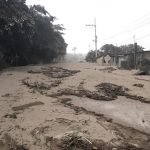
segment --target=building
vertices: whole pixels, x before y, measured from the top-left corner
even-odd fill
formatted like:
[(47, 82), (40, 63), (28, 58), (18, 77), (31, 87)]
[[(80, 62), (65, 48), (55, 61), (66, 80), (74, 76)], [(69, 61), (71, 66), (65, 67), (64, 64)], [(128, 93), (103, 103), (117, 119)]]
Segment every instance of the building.
[(96, 61), (99, 65), (106, 66), (117, 66), (118, 68), (129, 69), (134, 69), (134, 68), (138, 69), (143, 66), (142, 65), (143, 61), (149, 61), (150, 63), (150, 51), (143, 51), (139, 52), (135, 53), (137, 54), (133, 53), (129, 53), (121, 55), (114, 55), (108, 54), (98, 57), (97, 57)]
[(98, 64), (104, 66), (110, 66), (112, 61), (111, 62), (112, 59), (110, 55), (108, 54), (106, 55), (105, 55), (97, 57), (96, 61), (97, 63)]
[(141, 67), (142, 63), (144, 60), (149, 61), (150, 61), (150, 51), (144, 51), (140, 52), (135, 53), (137, 54), (133, 53), (130, 53), (122, 55), (120, 55), (116, 56), (115, 60), (116, 61), (112, 63), (116, 63), (118, 67), (119, 68), (130, 69), (137, 68), (137, 69)]

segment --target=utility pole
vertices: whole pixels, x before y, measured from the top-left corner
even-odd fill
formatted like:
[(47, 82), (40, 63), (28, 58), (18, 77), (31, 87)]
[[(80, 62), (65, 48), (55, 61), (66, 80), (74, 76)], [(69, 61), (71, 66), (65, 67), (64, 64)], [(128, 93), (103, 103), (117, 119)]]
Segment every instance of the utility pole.
[(135, 34), (133, 37), (134, 41), (135, 44)]
[(71, 50), (74, 52), (74, 56), (76, 53), (77, 47), (75, 47)]
[(94, 17), (94, 24), (89, 24), (85, 26), (95, 27), (94, 28), (95, 38), (94, 42), (95, 40), (95, 56), (97, 59), (97, 32), (96, 19)]
[(136, 62), (137, 49), (137, 44), (135, 40), (135, 34), (133, 38), (134, 38), (134, 66), (136, 70), (137, 68), (137, 62), (136, 64), (137, 60)]
[(137, 56), (136, 58), (137, 54), (137, 43), (135, 41), (134, 45), (134, 49), (135, 57), (135, 69), (137, 69)]

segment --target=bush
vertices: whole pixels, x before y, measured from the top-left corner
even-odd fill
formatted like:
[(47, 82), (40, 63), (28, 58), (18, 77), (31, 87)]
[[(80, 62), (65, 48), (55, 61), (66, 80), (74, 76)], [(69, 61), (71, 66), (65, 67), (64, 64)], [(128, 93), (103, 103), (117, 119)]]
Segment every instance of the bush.
[(0, 52), (3, 53), (4, 57), (4, 61), (8, 64), (12, 66), (25, 65), (42, 62), (45, 63), (49, 62), (56, 58), (60, 55), (65, 55), (66, 53), (66, 49), (67, 45), (64, 40), (62, 36), (63, 26), (61, 25), (55, 25), (53, 24), (55, 19), (55, 17), (50, 15), (45, 9), (45, 8), (39, 5), (35, 5), (29, 8), (27, 6), (25, 3), (25, 0), (1, 0), (0, 3)]

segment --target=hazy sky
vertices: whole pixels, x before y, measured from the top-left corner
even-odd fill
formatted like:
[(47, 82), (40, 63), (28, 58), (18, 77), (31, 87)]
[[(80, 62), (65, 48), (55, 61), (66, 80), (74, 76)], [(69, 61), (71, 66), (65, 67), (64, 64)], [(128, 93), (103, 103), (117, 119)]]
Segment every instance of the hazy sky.
[(66, 29), (64, 37), (68, 45), (68, 52), (72, 52), (73, 47), (77, 47), (77, 53), (87, 53), (90, 49), (94, 49), (94, 32), (93, 28), (84, 26), (87, 24), (94, 24), (94, 17), (96, 18), (97, 24), (98, 48), (107, 43), (111, 43), (115, 45), (120, 45), (132, 43), (134, 42), (134, 36), (135, 34), (135, 39), (137, 43), (143, 46), (146, 50), (150, 50), (150, 0), (27, 0), (27, 5), (39, 4), (43, 5), (50, 13), (52, 15), (58, 17), (57, 23), (63, 24)]

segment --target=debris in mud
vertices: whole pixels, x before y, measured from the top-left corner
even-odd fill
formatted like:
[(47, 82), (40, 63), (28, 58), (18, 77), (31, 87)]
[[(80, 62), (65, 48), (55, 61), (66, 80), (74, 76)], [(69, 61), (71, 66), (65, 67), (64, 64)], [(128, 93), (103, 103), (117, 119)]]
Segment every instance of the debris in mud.
[(83, 90), (85, 88), (83, 86), (85, 82), (83, 81), (81, 81), (78, 87), (78, 90)]
[(12, 95), (9, 93), (5, 93), (7, 94), (2, 95), (2, 97), (10, 97)]
[(59, 100), (63, 103), (67, 103), (71, 101), (73, 99), (69, 98), (62, 98)]
[(70, 70), (62, 68), (56, 67), (49, 67), (45, 69), (43, 69), (43, 74), (50, 77), (55, 78), (62, 78), (71, 76), (81, 71), (77, 70)]
[(107, 68), (99, 69), (99, 71), (109, 72), (107, 73), (112, 73), (113, 71), (118, 70), (112, 67), (105, 67)]
[(13, 74), (12, 73), (8, 73), (7, 76), (12, 76)]
[(47, 128), (48, 130), (49, 126), (41, 126), (43, 127), (39, 127), (35, 128), (32, 132), (31, 130), (31, 135), (35, 137), (36, 136), (39, 134), (44, 134)]
[(60, 85), (62, 81), (60, 80), (56, 80), (52, 82), (50, 86), (52, 87), (56, 87), (59, 86), (59, 83)]
[(28, 87), (32, 89), (35, 88), (33, 89), (40, 90), (49, 90), (50, 88), (50, 86), (44, 83), (34, 82), (33, 83), (28, 81), (29, 80), (22, 80), (22, 83)]
[(105, 95), (109, 97), (111, 97), (115, 99), (118, 97), (116, 96), (125, 96), (126, 92), (127, 90), (128, 92), (128, 89), (121, 86), (116, 85), (111, 83), (102, 83), (96, 86), (96, 87), (98, 91), (99, 92), (103, 92), (104, 94)]
[(77, 115), (81, 113), (81, 112), (85, 112), (88, 113), (88, 111), (85, 111), (87, 110), (82, 107), (75, 106), (71, 103), (70, 103), (72, 99), (68, 98), (62, 98), (58, 100), (59, 102), (65, 106), (69, 107), (75, 111), (75, 115)]
[(146, 72), (144, 71), (138, 71), (133, 75), (146, 75)]
[(120, 96), (125, 96), (127, 98), (134, 99), (132, 100), (137, 100), (144, 103), (150, 103), (150, 100), (141, 96), (139, 96), (128, 93), (129, 89), (122, 86), (120, 86), (110, 83), (102, 83), (96, 86), (96, 87), (99, 92), (103, 92), (104, 94), (105, 95), (109, 97), (110, 98), (117, 99), (119, 95)]
[(11, 113), (13, 114), (7, 114), (3, 117), (7, 118), (10, 118), (17, 119), (17, 117), (16, 113)]
[[(99, 124), (107, 130), (112, 131), (115, 136), (117, 136), (117, 138), (113, 139), (109, 142), (109, 146), (113, 146), (114, 147), (109, 147), (108, 150), (112, 150), (112, 148), (119, 150), (137, 150), (146, 149), (150, 146), (147, 146), (150, 144), (149, 142), (149, 138), (150, 138), (148, 134), (143, 133), (137, 130), (130, 127), (125, 127), (122, 125), (115, 123), (112, 119), (107, 117), (102, 114), (96, 114), (95, 112), (89, 111), (81, 107), (81, 109), (79, 106), (75, 106), (67, 101), (65, 103), (65, 99), (63, 98), (58, 100), (62, 103), (66, 105), (70, 108), (76, 111), (79, 110), (80, 110), (86, 114), (97, 116), (97, 120)], [(145, 142), (147, 142), (147, 145), (145, 145)], [(98, 149), (102, 150), (101, 149), (99, 146)], [(93, 143), (93, 142), (91, 139), (90, 141)], [(139, 140), (139, 139), (141, 139), (140, 143)], [(105, 150), (105, 148), (103, 149)]]
[(28, 73), (34, 74), (38, 74), (43, 72), (39, 70), (38, 70), (29, 70)]
[(69, 133), (63, 136), (61, 140), (61, 145), (57, 145), (63, 149), (61, 150), (86, 150), (84, 149), (89, 150), (97, 149), (101, 146), (104, 146), (104, 142), (102, 141), (98, 142), (100, 143), (96, 145), (96, 144), (91, 142), (90, 140), (85, 137), (80, 133), (76, 133), (72, 132), (73, 133)]
[(142, 97), (144, 96), (139, 96), (126, 93), (126, 95), (125, 96), (130, 99), (137, 100), (143, 103), (150, 103), (150, 100), (146, 98)]
[(47, 95), (48, 96), (57, 98), (58, 97), (64, 95), (73, 95), (79, 97), (85, 97), (96, 100), (109, 101), (115, 100), (111, 97), (105, 96), (100, 93), (95, 91), (96, 92), (92, 92), (87, 90), (82, 89), (84, 90), (78, 90), (66, 89), (62, 89), (64, 90), (60, 90), (56, 93)]
[(139, 84), (134, 84), (132, 85), (138, 87), (143, 88), (144, 86), (144, 84), (143, 84), (137, 83)]
[(82, 107), (76, 106), (71, 103), (70, 103), (72, 99), (68, 98), (62, 98), (57, 100), (65, 106), (67, 106), (72, 109), (76, 112), (76, 115), (82, 112), (84, 112), (84, 113), (96, 116), (102, 119), (103, 118), (108, 122), (112, 122), (112, 119), (107, 117), (104, 117), (104, 115), (99, 113), (94, 113), (96, 112), (89, 111)]
[(61, 80), (56, 80), (52, 81), (52, 83), (51, 84), (47, 84), (39, 82), (32, 82), (26, 79), (24, 79), (23, 78), (22, 83), (31, 89), (33, 89), (41, 93), (43, 89), (44, 90), (49, 90), (53, 87), (57, 87), (58, 86), (61, 84)]
[(13, 111), (17, 111), (26, 109), (30, 107), (40, 105), (44, 105), (44, 103), (39, 101), (35, 101), (37, 102), (32, 102), (24, 105), (13, 107), (12, 108)]
[(150, 80), (139, 78), (136, 77), (135, 79), (144, 81), (149, 82), (150, 82)]
[(65, 134), (59, 135), (55, 137), (49, 138), (51, 140), (47, 141), (47, 143), (49, 142), (51, 143), (49, 144), (57, 149), (66, 150), (140, 150), (140, 148), (138, 148), (135, 146), (127, 143), (123, 143), (116, 145), (110, 141), (111, 142), (105, 142), (102, 140), (96, 140), (89, 139), (82, 134), (84, 133), (76, 132), (72, 132), (74, 131), (66, 133)]
[(118, 98), (118, 96), (124, 96), (131, 99), (136, 100), (138, 100), (144, 103), (150, 103), (150, 100), (145, 98), (144, 97), (131, 94), (128, 93), (129, 89), (122, 86), (120, 86), (110, 83), (102, 83), (96, 86), (97, 91), (91, 91), (83, 89), (84, 88), (80, 86), (80, 89), (79, 86), (77, 90), (69, 89), (70, 88), (59, 90), (58, 89), (57, 93), (52, 94), (48, 94), (46, 95), (52, 97), (56, 98), (61, 96), (64, 95), (68, 96), (71, 95), (79, 97), (85, 97), (96, 100), (106, 101), (110, 101), (114, 100)]
[(77, 70), (70, 70), (58, 67), (48, 67), (46, 68), (41, 68), (40, 72), (39, 70), (29, 70), (28, 73), (34, 73), (32, 74), (38, 73), (42, 73), (47, 76), (49, 77), (56, 78), (62, 78), (71, 76), (81, 71)]
[(24, 147), (26, 146), (18, 144), (10, 135), (7, 134), (6, 133), (0, 142), (0, 149), (3, 150), (29, 150), (26, 148)]

